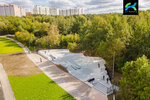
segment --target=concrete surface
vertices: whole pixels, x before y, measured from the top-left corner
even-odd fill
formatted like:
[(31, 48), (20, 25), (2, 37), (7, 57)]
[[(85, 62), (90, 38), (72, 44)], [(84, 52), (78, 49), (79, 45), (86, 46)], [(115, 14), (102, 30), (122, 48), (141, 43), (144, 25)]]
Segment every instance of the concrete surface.
[[(10, 85), (7, 74), (6, 73), (4, 69), (3, 68), (2, 64), (0, 64), (0, 75), (1, 87), (3, 91), (3, 93), (5, 100), (15, 100), (15, 97)], [(0, 98), (0, 100), (1, 100), (1, 99)]]
[[(90, 86), (95, 88), (106, 95), (109, 95), (113, 93), (113, 90), (111, 82), (107, 71), (105, 65), (105, 60), (99, 57), (94, 57), (84, 56), (84, 54), (82, 53), (72, 53), (67, 49), (50, 49), (48, 50), (39, 50), (38, 53), (39, 54), (48, 60), (54, 63), (62, 66), (71, 74), (83, 82), (89, 85)], [(90, 79), (94, 79), (93, 80), (89, 82)], [(104, 76), (104, 80), (103, 78)]]
[(0, 100), (4, 100), (4, 95), (3, 94), (1, 82), (0, 83)]

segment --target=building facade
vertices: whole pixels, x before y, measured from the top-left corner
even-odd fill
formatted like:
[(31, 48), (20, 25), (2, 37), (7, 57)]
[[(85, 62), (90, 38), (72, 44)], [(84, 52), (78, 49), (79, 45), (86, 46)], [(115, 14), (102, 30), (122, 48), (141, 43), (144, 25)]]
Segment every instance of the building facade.
[(17, 16), (21, 17), (22, 16), (26, 16), (26, 12), (25, 9), (16, 5), (10, 5), (12, 4), (8, 5), (0, 5), (0, 16)]
[(61, 13), (59, 15), (67, 16), (74, 15), (79, 15), (84, 14), (84, 9), (82, 8), (77, 8), (73, 9), (67, 9), (58, 11)]
[(59, 9), (55, 8), (49, 8), (50, 14), (48, 15), (59, 15)]
[(32, 15), (32, 12), (26, 12), (26, 16)]
[(34, 14), (47, 15), (59, 15), (59, 9), (55, 8), (51, 8), (42, 6), (35, 5), (37, 6), (34, 6), (33, 13)]
[(68, 16), (73, 15), (79, 15), (84, 14), (84, 9), (82, 8), (68, 9), (62, 9), (52, 8), (41, 6), (36, 6), (38, 5), (34, 6), (33, 13), (34, 14), (48, 15), (55, 15), (53, 16), (58, 15)]

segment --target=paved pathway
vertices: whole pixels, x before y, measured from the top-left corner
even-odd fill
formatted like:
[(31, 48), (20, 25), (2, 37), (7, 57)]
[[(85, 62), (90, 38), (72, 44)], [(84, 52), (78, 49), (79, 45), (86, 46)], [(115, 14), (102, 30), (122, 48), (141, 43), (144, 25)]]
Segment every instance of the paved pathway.
[[(44, 58), (37, 54), (30, 53), (28, 49), (26, 48), (20, 43), (12, 39), (10, 39), (16, 42), (24, 49), (28, 56), (42, 71), (50, 78), (55, 82), (61, 87), (74, 97), (78, 100), (107, 100), (107, 96), (97, 90), (96, 89), (89, 86), (73, 76), (72, 75), (61, 70), (57, 67), (56, 66), (56, 65)], [(40, 62), (40, 58), (42, 58), (42, 62)]]
[[(2, 97), (2, 100), (5, 98), (5, 100), (15, 100), (15, 97), (13, 91), (12, 90), (8, 79), (8, 77), (5, 71), (4, 71), (2, 64), (0, 64), (0, 81), (1, 81), (1, 84), (0, 84), (1, 86), (0, 87), (2, 88), (3, 91), (3, 96), (4, 96), (4, 98)], [(2, 92), (1, 95), (2, 95)], [(0, 98), (1, 98), (1, 97)], [(1, 100), (1, 99), (0, 100)]]
[(3, 94), (1, 82), (0, 83), (0, 100), (4, 100), (4, 95)]

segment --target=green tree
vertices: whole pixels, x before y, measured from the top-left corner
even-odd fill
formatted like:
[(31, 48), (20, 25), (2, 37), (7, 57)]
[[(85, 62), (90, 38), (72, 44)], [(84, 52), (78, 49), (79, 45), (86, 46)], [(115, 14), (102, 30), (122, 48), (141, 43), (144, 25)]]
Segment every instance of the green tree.
[(60, 37), (58, 29), (56, 25), (52, 24), (48, 30), (48, 36), (44, 36), (38, 39), (36, 42), (37, 45), (44, 48), (55, 48), (59, 46), (60, 41)]
[(142, 56), (144, 57), (139, 58), (135, 61), (127, 62), (123, 68), (122, 69), (123, 77), (120, 81), (120, 88), (119, 88), (121, 92), (121, 100), (149, 100), (150, 98), (150, 63), (146, 56)]
[(34, 45), (34, 43), (36, 39), (37, 38), (33, 35), (35, 34), (31, 34), (27, 31), (22, 31), (24, 32), (16, 32), (15, 34), (15, 38), (19, 41), (24, 43), (25, 45), (30, 46)]

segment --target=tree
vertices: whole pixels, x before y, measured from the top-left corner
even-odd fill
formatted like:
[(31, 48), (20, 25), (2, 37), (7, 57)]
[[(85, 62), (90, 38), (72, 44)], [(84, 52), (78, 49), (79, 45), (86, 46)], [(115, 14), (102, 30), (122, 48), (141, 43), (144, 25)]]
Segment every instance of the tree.
[(7, 30), (7, 27), (4, 22), (0, 22), (0, 35), (4, 35), (7, 34), (5, 30)]
[(52, 24), (48, 30), (48, 36), (44, 36), (37, 40), (36, 43), (38, 46), (45, 48), (55, 48), (59, 46), (60, 41), (60, 37), (58, 29), (56, 25)]
[(77, 16), (75, 16), (75, 20), (77, 21), (74, 21), (72, 28), (72, 33), (83, 34), (85, 31), (87, 27), (88, 23), (87, 18), (85, 16), (81, 15)]
[(120, 81), (120, 88), (119, 88), (121, 92), (121, 99), (124, 100), (150, 100), (150, 63), (147, 58), (146, 56), (141, 56), (143, 57), (139, 58), (135, 61), (127, 62), (123, 68), (122, 69), (123, 77)]
[(71, 52), (75, 51), (78, 47), (77, 43), (73, 42), (75, 43), (68, 43), (68, 47), (67, 47)]
[(148, 20), (145, 18), (138, 18), (138, 21), (135, 21), (133, 26), (132, 26), (134, 33), (133, 31), (132, 38), (130, 40), (129, 45), (127, 47), (127, 58), (130, 60), (134, 60), (139, 57), (143, 55), (143, 54), (147, 56), (148, 57), (150, 57), (150, 52), (149, 54), (150, 50), (150, 26), (149, 22), (150, 24), (150, 20)]
[[(69, 43), (71, 44), (72, 43), (76, 44), (74, 43), (79, 44), (80, 40), (80, 38), (79, 34), (75, 34), (77, 33), (73, 34), (69, 34), (65, 36), (63, 35), (61, 35), (60, 40), (60, 46), (62, 47), (66, 47), (64, 48), (68, 47)], [(75, 46), (74, 45), (74, 47), (75, 47)]]
[(40, 23), (36, 22), (36, 24), (35, 22), (36, 26), (33, 33), (34, 33), (35, 36), (41, 38), (39, 37), (47, 36), (48, 35), (47, 31), (48, 33), (48, 28), (50, 25), (46, 23)]
[(33, 35), (35, 34), (31, 34), (27, 31), (22, 31), (24, 32), (16, 32), (15, 34), (15, 38), (19, 41), (24, 43), (24, 44), (29, 46), (34, 45), (34, 43), (36, 39), (37, 38)]

